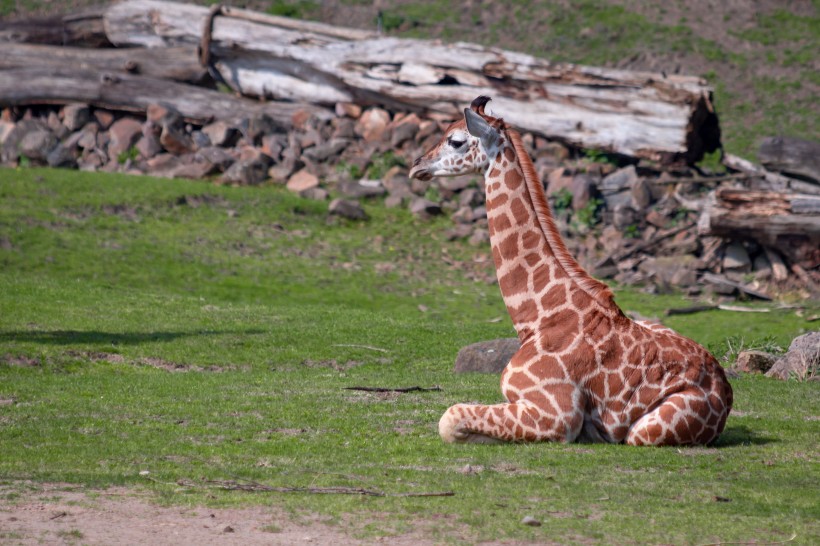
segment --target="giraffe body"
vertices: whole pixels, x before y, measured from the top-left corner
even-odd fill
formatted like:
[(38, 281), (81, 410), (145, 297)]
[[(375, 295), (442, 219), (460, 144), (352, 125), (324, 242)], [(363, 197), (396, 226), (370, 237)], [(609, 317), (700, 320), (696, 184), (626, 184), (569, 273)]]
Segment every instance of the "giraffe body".
[(544, 441), (623, 442), (634, 445), (682, 445), (707, 444), (715, 440), (722, 431), (732, 403), (732, 391), (721, 366), (705, 348), (667, 328), (631, 320), (617, 307), (607, 286), (589, 276), (569, 254), (557, 230), (542, 187), (517, 132), (499, 119), (483, 113), (487, 98), (479, 96), (465, 112), (465, 119), (452, 124), (439, 144), (417, 159), (409, 175), (422, 179), (479, 172), (485, 175), (486, 202), (492, 251), (502, 295), (522, 345), (501, 374), (501, 391), (508, 402), (494, 405), (458, 404), (447, 409), (438, 426), (443, 440), (450, 442)]

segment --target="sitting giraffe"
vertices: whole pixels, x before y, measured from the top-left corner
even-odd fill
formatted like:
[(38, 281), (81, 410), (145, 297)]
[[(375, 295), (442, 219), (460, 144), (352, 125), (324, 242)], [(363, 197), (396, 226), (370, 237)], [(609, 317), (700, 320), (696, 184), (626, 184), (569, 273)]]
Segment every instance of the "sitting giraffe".
[(554, 441), (624, 442), (631, 445), (700, 445), (712, 443), (721, 433), (732, 405), (732, 390), (720, 365), (704, 347), (665, 327), (630, 320), (615, 303), (610, 288), (588, 275), (569, 253), (557, 229), (540, 182), (518, 132), (483, 110), (489, 98), (479, 96), (465, 112), (465, 118), (450, 125), (441, 141), (415, 161), (409, 175), (420, 180), (473, 173), (484, 173), (491, 245), (501, 293), (522, 345), (501, 374), (501, 391), (508, 402), (494, 405), (457, 404), (448, 409), (439, 422), (439, 432), (445, 442)]

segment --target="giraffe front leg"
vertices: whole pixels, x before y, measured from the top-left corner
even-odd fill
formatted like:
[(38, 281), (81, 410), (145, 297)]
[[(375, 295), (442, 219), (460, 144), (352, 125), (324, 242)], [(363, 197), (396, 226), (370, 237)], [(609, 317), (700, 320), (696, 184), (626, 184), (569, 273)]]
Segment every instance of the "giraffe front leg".
[(521, 401), (516, 403), (507, 403), (488, 406), (482, 405), (456, 404), (446, 411), (439, 422), (439, 432), (443, 440), (448, 443), (488, 443), (548, 441), (572, 441), (578, 432), (580, 425), (573, 412), (559, 416), (549, 414), (527, 401)]

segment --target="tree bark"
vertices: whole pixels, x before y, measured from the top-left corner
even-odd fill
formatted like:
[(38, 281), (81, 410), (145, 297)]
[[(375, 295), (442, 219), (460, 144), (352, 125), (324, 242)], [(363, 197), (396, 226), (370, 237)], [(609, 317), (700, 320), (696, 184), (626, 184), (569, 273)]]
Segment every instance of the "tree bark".
[(758, 156), (762, 164), (768, 169), (782, 172), (788, 175), (801, 177), (820, 184), (820, 143), (796, 138), (784, 137), (770, 137), (763, 140), (760, 147)]
[(192, 46), (180, 46), (157, 49), (142, 48), (106, 49), (94, 49), (74, 47), (61, 47), (48, 45), (11, 43), (3, 46), (3, 54), (0, 58), (0, 70), (35, 67), (39, 69), (53, 69), (64, 70), (69, 66), (72, 70), (89, 71), (118, 72), (192, 83), (201, 83), (209, 78), (207, 70), (200, 65), (196, 48)]
[[(228, 9), (210, 21), (210, 40), (204, 43), (213, 68), (230, 87), (244, 94), (326, 104), (349, 100), (363, 105), (378, 104), (405, 110), (438, 112), (460, 118), (462, 108), (480, 94), (492, 96), (494, 110), (515, 126), (584, 147), (667, 162), (676, 160), (697, 161), (705, 152), (719, 148), (718, 120), (711, 107), (711, 90), (701, 78), (559, 64), (514, 52), (472, 44), (376, 37), (369, 33), (310, 22), (310, 29), (289, 19), (252, 16), (241, 10)], [(111, 7), (104, 15), (106, 34), (115, 45), (156, 47), (200, 43), (208, 18), (209, 10), (196, 6), (151, 0), (127, 0)]]
[(111, 47), (111, 43), (106, 36), (103, 24), (103, 14), (107, 7), (98, 7), (63, 16), (22, 20), (0, 21), (0, 43), (23, 43), (80, 46), (92, 48)]
[(277, 102), (259, 102), (204, 88), (144, 76), (83, 70), (65, 69), (18, 68), (0, 71), (0, 107), (33, 104), (62, 104), (74, 102), (83, 102), (100, 107), (144, 113), (149, 105), (157, 103), (172, 107), (190, 122), (202, 124), (218, 119), (236, 123), (241, 119), (265, 113), (285, 127), (292, 127), (292, 115), (301, 109), (311, 114), (330, 117), (333, 113), (316, 106)]

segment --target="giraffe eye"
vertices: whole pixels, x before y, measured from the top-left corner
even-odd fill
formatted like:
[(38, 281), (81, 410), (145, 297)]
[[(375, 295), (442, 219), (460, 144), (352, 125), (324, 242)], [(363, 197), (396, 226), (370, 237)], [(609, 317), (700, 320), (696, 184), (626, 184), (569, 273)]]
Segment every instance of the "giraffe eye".
[(461, 148), (466, 142), (465, 140), (458, 140), (451, 137), (449, 138), (448, 139), (448, 143), (452, 148), (457, 149)]

